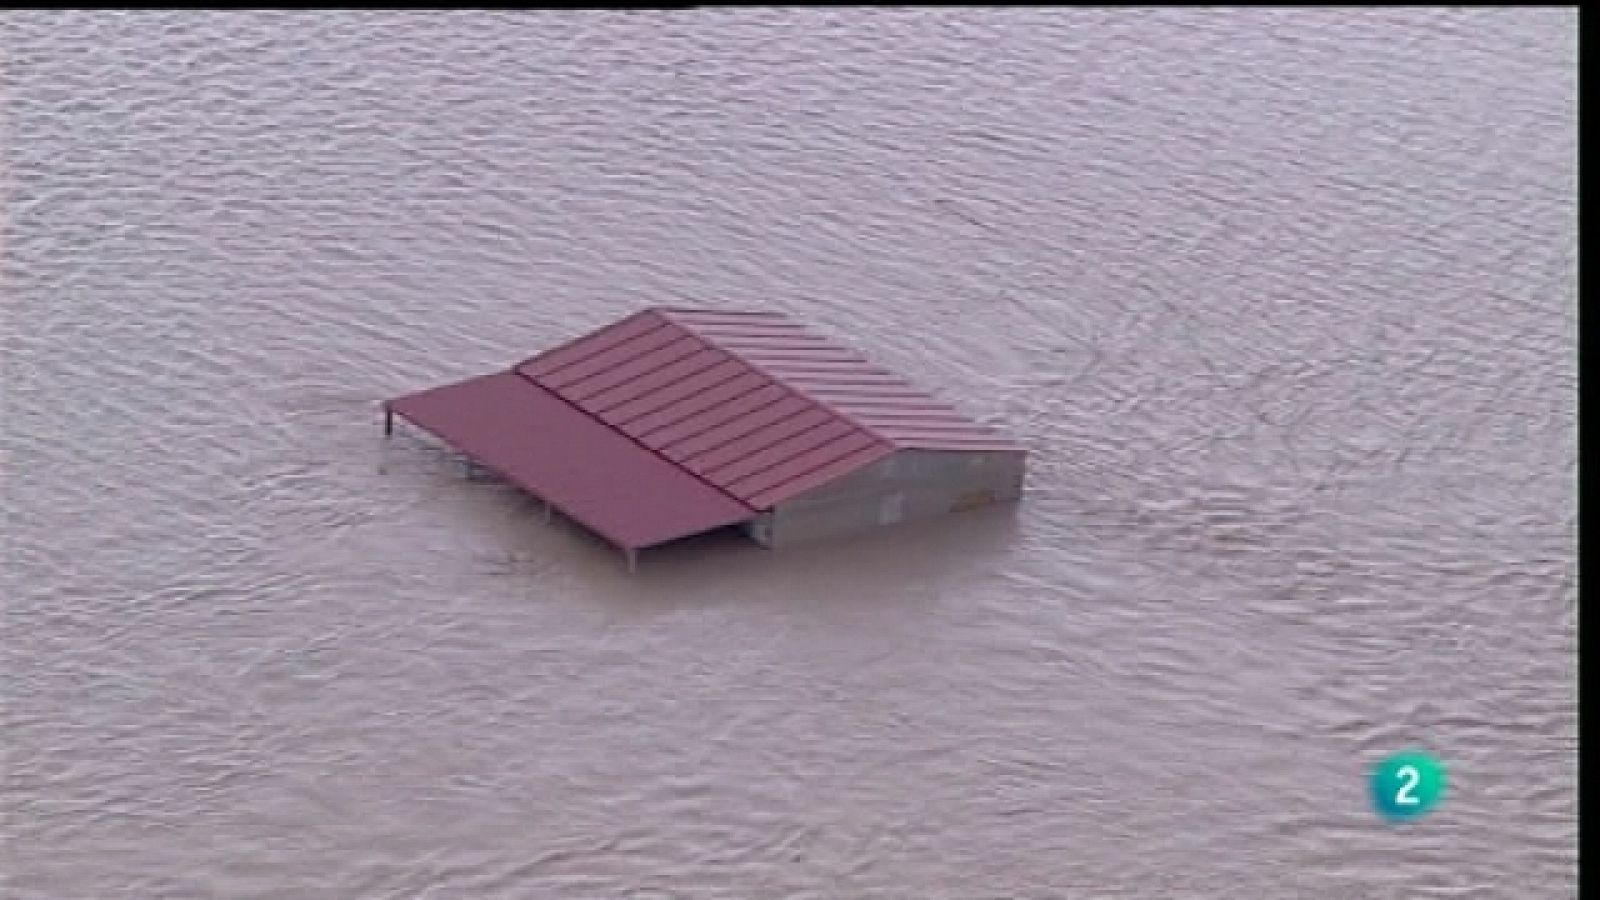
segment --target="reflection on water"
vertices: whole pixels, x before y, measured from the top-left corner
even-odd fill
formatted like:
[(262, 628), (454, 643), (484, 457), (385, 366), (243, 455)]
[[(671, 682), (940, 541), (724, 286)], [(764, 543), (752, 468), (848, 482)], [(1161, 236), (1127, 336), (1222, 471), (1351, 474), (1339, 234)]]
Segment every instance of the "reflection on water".
[[(1572, 896), (1576, 882), (1575, 551), (1576, 16), (1569, 10), (771, 10), (644, 12), (11, 12), (0, 18), (5, 167), (4, 614), (5, 894), (18, 897), (1269, 897)], [(633, 577), (609, 549), (500, 483), (463, 480), (458, 462), (422, 441), (381, 437), (378, 400), (506, 364), (654, 302), (782, 309), (1025, 438), (1035, 452), (1023, 504), (774, 555), (723, 533), (651, 553)], [(1431, 817), (1397, 832), (1367, 809), (1366, 766), (1415, 744), (1450, 766), (1451, 794)]]

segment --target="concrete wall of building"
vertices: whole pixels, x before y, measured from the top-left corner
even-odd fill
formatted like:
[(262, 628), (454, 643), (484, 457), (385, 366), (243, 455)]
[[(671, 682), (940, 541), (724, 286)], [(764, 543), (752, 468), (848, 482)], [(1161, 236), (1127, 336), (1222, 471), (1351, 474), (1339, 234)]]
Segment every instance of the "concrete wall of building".
[(745, 532), (765, 545), (777, 548), (815, 540), (838, 537), (984, 505), (1019, 499), (1024, 481), (1024, 460), (1021, 454), (908, 450), (899, 452), (842, 479), (787, 501), (748, 525)]

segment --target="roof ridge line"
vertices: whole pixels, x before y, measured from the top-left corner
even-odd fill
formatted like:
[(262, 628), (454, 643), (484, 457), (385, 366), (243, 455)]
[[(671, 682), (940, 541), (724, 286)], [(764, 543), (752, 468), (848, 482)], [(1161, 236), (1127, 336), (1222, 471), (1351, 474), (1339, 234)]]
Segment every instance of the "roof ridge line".
[[(900, 449), (898, 443), (889, 439), (877, 430), (863, 422), (856, 416), (846, 413), (835, 406), (797, 388), (764, 366), (746, 357), (743, 352), (733, 348), (711, 344), (706, 338), (695, 330), (692, 324), (683, 322), (672, 316), (669, 308), (655, 307), (662, 316), (692, 334), (706, 346), (729, 354), (788, 393), (846, 422), (878, 443), (895, 450)], [(804, 330), (806, 326), (793, 320), (785, 313), (774, 311), (778, 315)], [(847, 347), (842, 347), (848, 352), (859, 354)]]
[[(570, 338), (516, 363), (512, 368), (517, 369), (532, 364), (574, 344), (597, 332), (591, 331), (578, 336)], [(650, 333), (646, 331), (626, 338), (611, 346), (590, 353), (552, 369), (552, 373), (561, 369), (590, 359), (596, 355), (610, 350)], [(599, 330), (618, 327), (641, 318), (654, 310), (647, 306)], [(668, 324), (673, 324), (658, 312), (656, 316)]]
[[(763, 511), (757, 508), (723, 488), (640, 441), (632, 435), (613, 425), (586, 409), (573, 402), (557, 390), (547, 387), (532, 377), (521, 371), (521, 363), (509, 369), (512, 373), (550, 395), (569, 407), (629, 441), (640, 448), (684, 473), (698, 482), (714, 490), (753, 513), (759, 513)], [(700, 337), (691, 333), (692, 337), (704, 343)]]

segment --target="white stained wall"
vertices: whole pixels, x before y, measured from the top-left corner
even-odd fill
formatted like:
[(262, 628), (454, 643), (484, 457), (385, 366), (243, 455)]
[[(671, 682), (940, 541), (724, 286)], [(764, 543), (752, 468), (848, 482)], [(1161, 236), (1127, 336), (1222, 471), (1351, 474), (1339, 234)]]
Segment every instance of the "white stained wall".
[(1018, 453), (903, 450), (845, 477), (783, 503), (751, 523), (745, 530), (756, 540), (774, 549), (814, 540), (844, 536), (912, 520), (931, 517), (996, 502), (1014, 501), (1021, 496), (1024, 477), (1024, 456)]

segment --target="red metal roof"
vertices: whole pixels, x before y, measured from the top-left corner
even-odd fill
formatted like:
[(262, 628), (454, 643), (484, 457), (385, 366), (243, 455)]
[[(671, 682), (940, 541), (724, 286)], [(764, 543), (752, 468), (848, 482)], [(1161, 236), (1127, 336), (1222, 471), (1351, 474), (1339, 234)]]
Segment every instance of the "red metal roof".
[(500, 372), (391, 400), (389, 408), (526, 490), (542, 498), (622, 548), (642, 548), (753, 518), (755, 511), (628, 439), (515, 372)]
[(736, 522), (901, 450), (1026, 452), (1022, 445), (779, 313), (651, 308), (523, 362), (511, 370), (396, 399), (388, 406), (624, 547), (643, 547)]
[(1024, 447), (845, 348), (812, 333), (780, 313), (651, 308), (520, 364), (515, 370), (702, 479), (760, 511), (901, 449), (1025, 452)]

